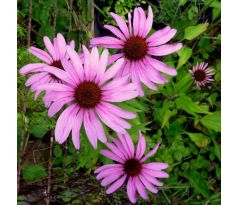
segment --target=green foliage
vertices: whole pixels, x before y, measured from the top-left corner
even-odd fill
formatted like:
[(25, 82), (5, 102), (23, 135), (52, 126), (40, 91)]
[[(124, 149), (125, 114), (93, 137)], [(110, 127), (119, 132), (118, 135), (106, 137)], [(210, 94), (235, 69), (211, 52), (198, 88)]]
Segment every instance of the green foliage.
[(195, 26), (190, 26), (185, 29), (185, 31), (184, 38), (188, 40), (192, 40), (201, 34), (205, 31), (206, 31), (207, 28), (209, 24), (207, 23), (203, 23), (205, 24), (199, 24)]
[(23, 179), (28, 181), (37, 180), (43, 177), (47, 176), (47, 174), (43, 166), (39, 165), (34, 165), (28, 164), (30, 165), (26, 165), (23, 169)]

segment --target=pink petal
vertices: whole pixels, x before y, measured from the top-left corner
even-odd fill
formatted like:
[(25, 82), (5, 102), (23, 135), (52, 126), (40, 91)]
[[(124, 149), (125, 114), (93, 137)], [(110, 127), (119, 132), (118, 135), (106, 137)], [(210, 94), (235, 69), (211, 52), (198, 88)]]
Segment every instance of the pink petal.
[(93, 47), (90, 55), (90, 59), (88, 60), (90, 60), (89, 64), (90, 68), (88, 71), (89, 71), (88, 74), (89, 75), (85, 77), (88, 79), (90, 80), (88, 81), (93, 81), (98, 72), (99, 68), (98, 69), (99, 63), (99, 53), (97, 48), (95, 47)]
[(108, 64), (108, 59), (109, 55), (108, 57), (109, 54), (107, 49), (104, 49), (104, 50), (101, 55), (100, 57), (98, 69), (98, 74), (95, 80), (97, 82), (99, 82), (100, 78), (104, 75), (106, 68)]
[(141, 162), (143, 162), (154, 154), (155, 154), (155, 153), (157, 150), (160, 144), (159, 142), (154, 148), (141, 159)]
[(77, 73), (80, 80), (81, 81), (85, 80), (84, 79), (84, 72), (83, 68), (82, 63), (79, 56), (77, 52), (70, 47), (68, 46), (66, 47), (67, 51), (67, 52), (72, 62), (74, 68), (76, 72)]
[(91, 144), (94, 148), (95, 150), (97, 147), (97, 134), (95, 129), (90, 119), (89, 120), (89, 115), (88, 110), (85, 110), (84, 113), (84, 118), (83, 120), (86, 133)]
[(52, 117), (53, 116), (66, 104), (72, 101), (74, 99), (71, 97), (67, 97), (65, 98), (61, 98), (60, 100), (56, 101), (53, 103), (52, 104), (49, 109), (48, 112), (48, 116)]
[(128, 14), (128, 22), (129, 32), (131, 36), (133, 35), (132, 30), (132, 23), (131, 19), (132, 17), (130, 11)]
[(74, 68), (72, 64), (69, 60), (66, 60), (65, 58), (61, 60), (62, 65), (64, 68), (64, 69), (76, 85), (77, 84), (80, 82), (78, 74)]
[(123, 173), (122, 171), (120, 175), (117, 175), (113, 174), (106, 177), (102, 180), (101, 184), (102, 186), (106, 186), (110, 184), (116, 180), (116, 179), (120, 179), (119, 178)]
[(132, 157), (134, 157), (135, 153), (134, 143), (133, 142), (131, 138), (127, 132), (124, 136), (124, 138), (127, 144), (130, 151)]
[(181, 49), (182, 48), (182, 44), (180, 43), (176, 43), (172, 44), (168, 44), (162, 45), (158, 47), (151, 47), (148, 49), (148, 53), (151, 55), (159, 56), (163, 56), (168, 55), (177, 51)]
[(147, 36), (150, 31), (152, 27), (153, 21), (153, 14), (151, 6), (149, 6), (148, 9), (148, 15), (146, 21), (145, 29), (143, 30), (145, 30), (143, 35), (146, 36)]
[(40, 70), (46, 66), (48, 65), (41, 63), (34, 63), (32, 64), (28, 64), (22, 67), (19, 72), (22, 76), (23, 75), (27, 74), (31, 72), (37, 72), (42, 71)]
[(57, 38), (54, 38), (53, 40), (53, 44), (55, 51), (56, 56), (56, 60), (60, 60), (60, 55), (58, 46), (58, 42)]
[(42, 90), (40, 91), (44, 90), (48, 90), (59, 91), (74, 91), (72, 88), (66, 85), (57, 83), (49, 83), (47, 84), (39, 85), (37, 88), (37, 90)]
[(163, 183), (158, 180), (154, 177), (153, 177), (150, 175), (143, 173), (140, 174), (149, 182), (157, 186), (163, 186)]
[(90, 40), (90, 44), (93, 46), (101, 46), (109, 48), (122, 49), (124, 44), (124, 42), (118, 39), (113, 37), (109, 37), (105, 36), (106, 37), (97, 37)]
[(58, 78), (74, 86), (75, 84), (75, 83), (68, 73), (63, 70), (59, 69), (55, 67), (49, 66), (45, 66), (47, 67), (44, 67), (43, 71), (44, 71), (48, 72), (52, 74)]
[(100, 153), (106, 157), (115, 161), (122, 163), (125, 161), (123, 160), (118, 156), (112, 152), (108, 150), (101, 150)]
[(140, 159), (144, 154), (146, 147), (146, 143), (145, 139), (142, 135), (141, 131), (139, 131), (139, 140), (137, 146), (136, 156), (134, 156), (138, 159)]
[(44, 72), (42, 73), (38, 73), (33, 75), (28, 78), (25, 84), (27, 86), (29, 86), (36, 82), (37, 82), (42, 79), (46, 77), (47, 75), (48, 77), (48, 73)]
[(64, 38), (62, 34), (58, 33), (57, 36), (58, 48), (60, 56), (61, 59), (65, 57), (66, 51), (66, 43)]
[(130, 37), (130, 36), (128, 28), (124, 20), (118, 15), (112, 12), (110, 12), (111, 15), (117, 23), (119, 27), (127, 39), (128, 38)]
[(118, 180), (111, 185), (106, 191), (107, 194), (110, 194), (114, 192), (120, 188), (123, 184), (125, 181), (127, 176), (125, 175), (123, 176)]
[(130, 202), (134, 204), (135, 202), (136, 204), (136, 189), (134, 181), (132, 177), (129, 177), (127, 185), (127, 194), (130, 201)]
[(120, 149), (117, 148), (117, 146), (114, 146), (116, 145), (109, 143), (104, 144), (110, 149), (110, 151), (116, 155), (124, 161), (126, 160), (125, 156), (123, 154)]
[(125, 150), (125, 152), (129, 158), (130, 158), (134, 157), (133, 153), (132, 153), (128, 144), (126, 141), (125, 136), (124, 138), (124, 134), (117, 133), (119, 139), (121, 144), (122, 145), (124, 150)]
[(139, 177), (144, 186), (153, 193), (157, 193), (159, 191), (146, 179), (143, 175), (139, 175)]
[(129, 151), (126, 150), (120, 141), (112, 137), (110, 137), (111, 140), (118, 149), (121, 150), (122, 154), (123, 154), (125, 159), (126, 159), (130, 158), (130, 154)]
[(134, 98), (138, 96), (138, 92), (136, 91), (129, 91), (125, 93), (121, 92), (116, 95), (117, 94), (112, 95), (108, 95), (104, 97), (104, 100), (108, 102), (123, 102)]
[(136, 176), (134, 179), (135, 185), (138, 192), (143, 199), (148, 199), (148, 195), (147, 194), (144, 186), (140, 180), (139, 177)]
[(144, 96), (144, 92), (141, 85), (141, 81), (140, 80), (137, 72), (136, 71), (135, 63), (133, 63), (131, 69), (132, 69), (131, 74), (132, 82), (135, 83), (135, 84), (137, 88), (136, 88), (138, 92), (138, 93), (140, 96)]
[(170, 75), (172, 76), (176, 76), (177, 75), (177, 71), (174, 69), (168, 66), (162, 62), (158, 60), (152, 58), (148, 56), (145, 59), (150, 65), (159, 71)]
[(126, 41), (126, 39), (122, 32), (117, 28), (115, 26), (109, 25), (105, 25), (104, 27), (112, 32), (112, 33), (123, 41)]
[(140, 23), (139, 18), (139, 13), (138, 8), (136, 8), (134, 9), (133, 22), (133, 26), (134, 36), (138, 36), (139, 32), (139, 21)]
[(70, 115), (72, 110), (75, 108), (74, 105), (69, 106), (67, 109), (64, 110), (64, 111), (59, 117), (56, 123), (55, 134), (56, 141), (61, 144), (65, 142), (68, 136), (67, 137), (67, 133), (65, 133), (65, 129), (68, 129), (67, 126), (69, 126), (69, 129), (70, 129), (72, 125), (67, 123), (69, 122), (69, 119), (71, 119)]
[(153, 33), (149, 38), (147, 38), (146, 42), (148, 43), (155, 42), (159, 40), (161, 36), (165, 35), (167, 32), (171, 30), (172, 29), (168, 26), (166, 26), (166, 27)]
[(94, 112), (94, 110), (90, 110), (90, 114), (89, 112), (91, 123), (92, 121), (92, 125), (94, 125), (94, 129), (95, 128), (98, 139), (102, 142), (105, 143), (107, 142), (107, 137), (106, 139), (105, 133), (103, 127), (101, 123), (98, 119)]
[(102, 109), (97, 107), (96, 110), (97, 113), (103, 122), (109, 127), (115, 131), (120, 133), (124, 133), (126, 132), (125, 129), (124, 129), (114, 122), (113, 119), (112, 119), (109, 117), (107, 115)]
[(122, 53), (116, 53), (118, 54), (114, 54), (110, 56), (109, 57), (108, 64), (112, 64), (113, 63), (120, 58), (123, 57), (124, 54)]
[(159, 38), (148, 43), (149, 48), (150, 47), (154, 46), (158, 46), (166, 43), (172, 39), (175, 35), (177, 31), (176, 29), (171, 29), (165, 33), (161, 34), (163, 35), (157, 36)]
[(114, 105), (106, 102), (102, 102), (101, 105), (102, 105), (112, 112), (114, 114), (120, 117), (128, 119), (132, 119), (136, 117), (136, 114), (129, 112)]
[(139, 17), (140, 18), (139, 25), (139, 34), (138, 32), (139, 36), (140, 36), (144, 38), (145, 36), (144, 37), (145, 30), (146, 26), (145, 28), (146, 24), (146, 18), (144, 10), (140, 7), (138, 7)]
[(90, 67), (90, 53), (88, 49), (87, 50), (86, 46), (83, 45), (82, 47), (83, 47), (84, 62), (84, 70), (85, 80), (89, 80), (88, 77), (89, 77), (89, 73), (91, 68)]
[(83, 117), (83, 110), (80, 110), (77, 115), (76, 115), (74, 123), (73, 121), (72, 134), (72, 140), (74, 145), (76, 149), (79, 149), (80, 147), (80, 131), (82, 123)]
[(122, 58), (118, 60), (105, 72), (104, 76), (100, 79), (99, 85), (103, 84), (103, 83), (112, 78), (113, 78), (118, 71), (120, 69), (121, 69), (122, 66), (124, 62), (124, 59)]
[(153, 162), (151, 163), (143, 164), (143, 167), (148, 169), (157, 170), (162, 170), (167, 168), (168, 166), (168, 164), (167, 163)]
[(43, 61), (49, 64), (50, 64), (54, 61), (53, 60), (50, 56), (49, 54), (42, 50), (35, 47), (30, 47), (29, 50), (29, 52), (37, 57)]
[(115, 167), (111, 168), (108, 168), (101, 171), (96, 177), (97, 180), (99, 180), (109, 176), (113, 174), (112, 173), (115, 175), (123, 174), (123, 167)]
[(143, 174), (153, 176), (151, 177), (164, 178), (168, 178), (169, 176), (166, 172), (162, 171), (158, 171), (144, 168), (143, 167), (142, 172)]
[(53, 45), (50, 40), (47, 36), (44, 36), (43, 41), (44, 39), (44, 43), (48, 51), (51, 55), (54, 60), (56, 61), (57, 60), (56, 57), (55, 50)]
[(109, 168), (118, 168), (118, 167), (122, 168), (122, 165), (120, 164), (108, 164), (104, 165), (95, 170), (94, 173), (96, 174), (102, 171), (103, 170), (105, 170)]

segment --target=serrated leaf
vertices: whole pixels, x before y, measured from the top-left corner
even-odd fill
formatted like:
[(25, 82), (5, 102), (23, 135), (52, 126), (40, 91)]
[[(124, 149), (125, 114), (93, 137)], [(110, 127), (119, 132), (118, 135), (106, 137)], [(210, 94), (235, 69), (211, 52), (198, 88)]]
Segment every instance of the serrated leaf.
[(201, 148), (207, 146), (209, 143), (209, 138), (201, 133), (191, 133), (187, 132), (187, 133), (190, 138), (197, 146)]
[(196, 172), (186, 172), (185, 177), (189, 180), (189, 184), (199, 193), (203, 195), (205, 198), (209, 198), (211, 195), (211, 194), (208, 188), (207, 182), (201, 177), (200, 173)]
[(210, 108), (206, 105), (201, 105), (197, 104), (194, 102), (193, 102), (191, 98), (185, 95), (180, 95), (179, 98), (176, 99), (176, 103), (178, 107), (179, 108), (192, 115), (196, 116), (196, 113), (204, 114), (208, 114), (211, 113), (207, 110)]
[(209, 24), (207, 23), (202, 23), (204, 24), (199, 24), (195, 26), (190, 26), (185, 29), (185, 31), (184, 38), (188, 40), (191, 40), (195, 38), (201, 34), (205, 31), (206, 31), (207, 28)]
[(202, 125), (209, 129), (212, 129), (216, 131), (216, 132), (220, 132), (221, 130), (221, 112), (219, 111), (217, 111), (213, 113), (205, 116), (202, 118), (200, 122), (202, 123)]
[(29, 181), (36, 180), (41, 178), (47, 176), (47, 172), (46, 172), (44, 167), (40, 165), (26, 165), (23, 169), (23, 179)]
[(182, 66), (188, 61), (192, 54), (192, 49), (187, 46), (183, 46), (183, 48), (178, 51), (179, 58), (177, 66), (177, 68), (180, 68)]

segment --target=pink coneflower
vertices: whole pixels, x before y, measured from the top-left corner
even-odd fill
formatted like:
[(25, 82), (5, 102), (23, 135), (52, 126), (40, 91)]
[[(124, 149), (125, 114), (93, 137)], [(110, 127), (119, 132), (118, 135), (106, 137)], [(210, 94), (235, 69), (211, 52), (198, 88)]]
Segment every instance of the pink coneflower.
[(159, 191), (153, 186), (163, 186), (163, 183), (157, 180), (156, 178), (167, 178), (170, 176), (162, 170), (168, 167), (167, 163), (154, 162), (148, 163), (144, 162), (150, 157), (158, 150), (159, 144), (156, 145), (150, 152), (145, 155), (144, 154), (146, 147), (146, 142), (144, 138), (140, 132), (139, 135), (139, 140), (137, 145), (137, 149), (135, 151), (134, 145), (129, 135), (127, 134), (124, 135), (118, 134), (120, 140), (111, 137), (112, 143), (108, 143), (106, 144), (109, 150), (101, 150), (101, 154), (115, 161), (115, 164), (108, 164), (101, 167), (95, 170), (95, 172), (97, 175), (96, 179), (101, 181), (101, 186), (106, 186), (110, 185), (106, 192), (108, 195), (117, 190), (127, 181), (127, 192), (129, 199), (132, 203), (136, 203), (136, 192), (138, 192), (141, 197), (148, 200), (148, 196), (145, 189), (147, 189), (153, 193), (157, 193)]
[(191, 74), (193, 79), (197, 86), (204, 86), (208, 84), (213, 81), (214, 81), (213, 77), (214, 73), (214, 71), (213, 69), (208, 67), (208, 63), (205, 63), (203, 62), (199, 64), (197, 62), (197, 64), (193, 66), (192, 70), (189, 70), (189, 71)]
[(153, 13), (151, 7), (149, 6), (147, 19), (144, 10), (139, 7), (134, 9), (133, 24), (132, 23), (132, 17), (130, 13), (128, 15), (128, 26), (120, 16), (114, 13), (110, 13), (117, 23), (120, 28), (110, 25), (105, 25), (105, 28), (111, 31), (116, 37), (107, 36), (94, 38), (90, 42), (92, 46), (100, 46), (110, 48), (119, 49), (121, 53), (113, 54), (109, 61), (110, 63), (120, 58), (126, 59), (117, 75), (118, 76), (122, 76), (130, 74), (130, 79), (137, 85), (137, 89), (142, 97), (144, 93), (141, 86), (141, 82), (151, 89), (156, 91), (157, 87), (154, 83), (163, 84), (169, 81), (160, 73), (162, 72), (172, 76), (177, 74), (176, 70), (168, 66), (162, 62), (150, 56), (164, 56), (176, 52), (182, 47), (182, 43), (165, 44), (174, 37), (176, 33), (176, 29), (172, 29), (168, 26), (163, 29), (157, 31), (150, 36), (147, 37), (152, 27), (153, 19)]
[[(26, 82), (26, 86), (30, 86), (32, 92), (35, 92), (35, 100), (36, 100), (40, 93), (40, 91), (36, 91), (36, 87), (42, 84), (49, 83), (61, 82), (62, 81), (53, 74), (47, 72), (46, 69), (50, 66), (52, 66), (56, 68), (61, 70), (64, 69), (62, 64), (62, 60), (68, 59), (68, 56), (66, 50), (66, 42), (62, 34), (58, 33), (56, 39), (55, 37), (52, 43), (49, 38), (46, 35), (43, 39), (44, 43), (49, 53), (43, 50), (39, 49), (35, 47), (31, 47), (29, 48), (29, 52), (44, 62), (42, 63), (34, 63), (25, 65), (24, 67), (20, 69), (20, 74), (25, 75), (25, 74), (34, 73), (31, 77), (28, 78)], [(49, 93), (47, 93), (44, 98), (43, 98), (46, 105), (48, 107), (50, 102), (47, 99)], [(74, 49), (74, 41), (71, 41), (69, 45), (70, 47)]]
[(63, 63), (64, 70), (62, 70), (51, 67), (47, 69), (48, 72), (54, 75), (62, 81), (62, 83), (50, 83), (41, 85), (36, 88), (39, 92), (43, 90), (51, 91), (50, 100), (54, 102), (49, 107), (48, 115), (52, 116), (60, 110), (64, 105), (68, 106), (61, 114), (57, 121), (55, 131), (55, 138), (60, 144), (65, 142), (72, 130), (73, 143), (78, 150), (80, 145), (79, 139), (80, 135), (80, 129), (83, 122), (85, 130), (90, 142), (95, 149), (97, 146), (97, 139), (103, 142), (106, 142), (106, 138), (103, 127), (100, 120), (113, 130), (120, 133), (125, 133), (127, 129), (132, 126), (124, 119), (129, 119), (137, 117), (134, 113), (128, 112), (111, 103), (116, 102), (122, 102), (134, 98), (138, 96), (135, 85), (131, 83), (126, 83), (129, 76), (108, 82), (110, 79), (114, 77), (124, 60), (123, 59), (117, 60), (107, 71), (106, 69), (108, 62), (108, 50), (104, 50), (101, 56), (99, 56), (99, 52), (95, 46), (90, 53), (85, 46), (83, 46), (84, 64), (83, 66), (79, 56), (76, 51), (69, 47), (66, 48), (72, 64), (67, 64)]

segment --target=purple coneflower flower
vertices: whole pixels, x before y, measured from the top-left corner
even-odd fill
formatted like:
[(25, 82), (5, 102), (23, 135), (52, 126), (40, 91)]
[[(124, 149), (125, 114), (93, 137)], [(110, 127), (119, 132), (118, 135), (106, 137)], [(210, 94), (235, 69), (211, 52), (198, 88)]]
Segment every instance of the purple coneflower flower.
[[(34, 63), (25, 65), (24, 67), (20, 69), (20, 74), (25, 75), (25, 74), (34, 73), (31, 77), (28, 78), (26, 82), (26, 86), (31, 86), (31, 91), (36, 93), (35, 94), (35, 100), (36, 100), (40, 93), (40, 91), (36, 91), (36, 87), (41, 84), (50, 83), (60, 82), (62, 81), (53, 74), (49, 73), (44, 70), (50, 66), (52, 66), (58, 69), (63, 70), (62, 60), (64, 59), (68, 59), (69, 58), (66, 51), (66, 42), (62, 34), (58, 33), (56, 39), (55, 37), (52, 43), (49, 38), (46, 35), (43, 39), (44, 43), (49, 53), (45, 52), (45, 51), (38, 48), (34, 47), (33, 46), (29, 48), (29, 52), (44, 62), (45, 63)], [(47, 92), (43, 99), (47, 107), (51, 104), (50, 103), (47, 99), (49, 92)], [(69, 45), (70, 47), (74, 49), (75, 45), (74, 46), (74, 41), (71, 41)]]
[(101, 154), (115, 161), (115, 164), (108, 164), (101, 167), (95, 170), (97, 180), (102, 180), (101, 183), (102, 186), (106, 186), (110, 185), (106, 192), (108, 195), (114, 192), (120, 188), (127, 181), (127, 192), (129, 199), (132, 203), (136, 203), (136, 192), (138, 192), (141, 197), (148, 200), (148, 196), (145, 189), (147, 189), (153, 193), (157, 193), (159, 191), (153, 186), (163, 186), (163, 183), (155, 178), (167, 178), (170, 176), (162, 170), (168, 167), (167, 163), (154, 162), (148, 163), (144, 162), (150, 157), (158, 150), (159, 144), (156, 145), (150, 152), (145, 155), (144, 154), (146, 147), (146, 142), (144, 138), (140, 132), (139, 135), (139, 139), (136, 151), (133, 142), (128, 134), (122, 135), (118, 133), (119, 141), (111, 136), (112, 143), (108, 143), (106, 144), (109, 150), (101, 150)]
[(120, 58), (126, 59), (117, 75), (118, 76), (122, 76), (130, 74), (130, 78), (136, 85), (141, 97), (144, 93), (141, 86), (141, 82), (151, 89), (156, 91), (157, 87), (154, 83), (163, 84), (169, 81), (160, 73), (162, 72), (172, 76), (177, 74), (176, 70), (168, 66), (162, 62), (152, 57), (153, 56), (164, 56), (176, 52), (182, 47), (182, 43), (165, 44), (174, 37), (176, 33), (176, 29), (171, 29), (169, 26), (157, 31), (148, 37), (148, 35), (152, 27), (153, 19), (153, 13), (151, 7), (149, 6), (147, 19), (142, 7), (134, 8), (133, 23), (132, 22), (132, 17), (130, 13), (128, 15), (128, 26), (120, 16), (114, 13), (110, 13), (120, 28), (110, 25), (105, 25), (105, 28), (111, 31), (116, 37), (107, 36), (94, 38), (90, 42), (92, 46), (100, 46), (110, 48), (119, 49), (121, 53), (113, 54), (108, 62), (110, 63)]
[(214, 81), (213, 76), (215, 74), (213, 69), (208, 67), (208, 63), (205, 63), (203, 62), (199, 64), (197, 62), (197, 64), (193, 66), (192, 70), (189, 70), (189, 71), (191, 74), (193, 79), (197, 86), (204, 86), (208, 84), (213, 81)]
[(135, 85), (131, 83), (127, 83), (128, 76), (108, 82), (114, 76), (121, 66), (124, 60), (122, 59), (117, 60), (107, 71), (106, 69), (108, 62), (108, 50), (104, 50), (101, 56), (99, 56), (99, 52), (95, 46), (90, 53), (85, 46), (83, 46), (84, 64), (83, 66), (78, 53), (67, 45), (67, 52), (70, 58), (71, 64), (66, 60), (62, 60), (62, 65), (64, 69), (57, 69), (52, 67), (46, 68), (47, 72), (54, 75), (63, 82), (61, 83), (50, 83), (41, 85), (37, 87), (37, 91), (51, 91), (50, 99), (49, 100), (53, 102), (50, 106), (47, 115), (52, 116), (60, 110), (64, 105), (68, 106), (61, 114), (56, 123), (55, 134), (56, 141), (60, 143), (64, 143), (72, 130), (72, 138), (75, 148), (79, 149), (80, 145), (79, 139), (80, 137), (80, 129), (83, 122), (85, 130), (90, 142), (95, 149), (97, 146), (97, 139), (105, 143), (106, 142), (106, 138), (103, 127), (99, 119), (114, 131), (125, 134), (126, 130), (132, 126), (124, 119), (129, 119), (137, 117), (134, 113), (128, 112), (111, 103), (118, 102), (122, 102), (137, 97), (138, 93)]

